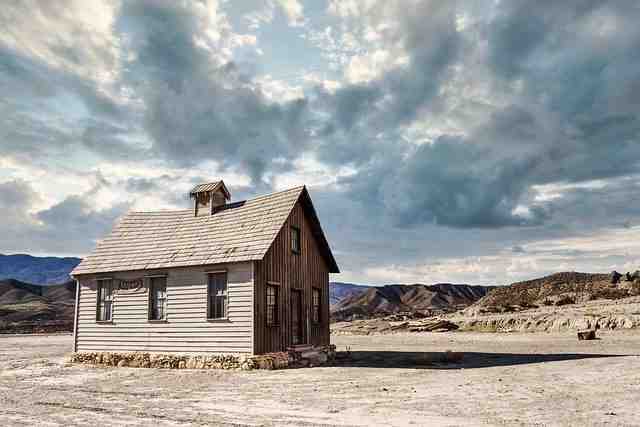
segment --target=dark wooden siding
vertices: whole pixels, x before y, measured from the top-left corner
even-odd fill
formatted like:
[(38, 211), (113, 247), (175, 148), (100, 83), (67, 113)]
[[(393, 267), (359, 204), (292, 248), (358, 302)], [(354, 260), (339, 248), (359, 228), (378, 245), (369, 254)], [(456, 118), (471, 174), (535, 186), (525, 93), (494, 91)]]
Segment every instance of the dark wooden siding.
[[(319, 345), (328, 345), (330, 341), (329, 332), (329, 279), (328, 266), (320, 253), (318, 245), (312, 233), (309, 221), (300, 202), (298, 200), (285, 224), (278, 234), (262, 261), (256, 261), (254, 271), (255, 303), (254, 314), (254, 352), (258, 354), (275, 351), (282, 351), (292, 344), (291, 311), (291, 289), (298, 289), (302, 290), (304, 329), (305, 333), (304, 342)], [(267, 326), (265, 309), (266, 303), (266, 286), (268, 282), (278, 283), (280, 288), (279, 297), (279, 324), (275, 326)], [(312, 324), (312, 290), (315, 286), (321, 293), (321, 320), (319, 324)], [(298, 227), (301, 232), (301, 254), (294, 254), (291, 250), (291, 226)]]

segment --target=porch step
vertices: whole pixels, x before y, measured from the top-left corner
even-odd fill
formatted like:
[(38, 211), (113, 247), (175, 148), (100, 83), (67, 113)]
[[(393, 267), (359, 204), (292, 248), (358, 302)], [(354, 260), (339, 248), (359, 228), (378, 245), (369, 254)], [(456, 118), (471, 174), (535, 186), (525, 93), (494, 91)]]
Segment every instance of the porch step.
[(302, 352), (313, 349), (315, 347), (311, 344), (302, 344), (298, 345), (293, 345), (291, 346), (286, 350), (298, 352)]

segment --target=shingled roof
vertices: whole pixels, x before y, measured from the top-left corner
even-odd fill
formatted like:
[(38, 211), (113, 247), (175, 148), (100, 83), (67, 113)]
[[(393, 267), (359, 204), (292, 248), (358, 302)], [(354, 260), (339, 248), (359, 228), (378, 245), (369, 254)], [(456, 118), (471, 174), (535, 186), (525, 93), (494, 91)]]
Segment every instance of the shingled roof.
[(197, 185), (189, 192), (190, 196), (193, 196), (199, 193), (208, 192), (214, 192), (221, 189), (224, 194), (226, 199), (230, 199), (230, 194), (223, 181), (218, 181), (202, 184)]
[(144, 212), (129, 212), (117, 224), (109, 235), (99, 242), (94, 252), (87, 257), (72, 271), (72, 275), (191, 266), (246, 261), (261, 260), (264, 256), (287, 219), (295, 204), (299, 199), (310, 216), (313, 231), (331, 272), (338, 272), (338, 268), (325, 238), (305, 187), (297, 187), (288, 190), (240, 202), (230, 203), (211, 216), (195, 216), (192, 210)]

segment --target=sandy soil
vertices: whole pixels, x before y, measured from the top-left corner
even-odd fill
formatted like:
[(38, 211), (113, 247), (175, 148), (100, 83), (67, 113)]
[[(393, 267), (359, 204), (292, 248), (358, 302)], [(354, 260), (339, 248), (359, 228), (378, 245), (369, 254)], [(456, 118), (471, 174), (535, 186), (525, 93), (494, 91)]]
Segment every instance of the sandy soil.
[[(636, 331), (601, 332), (601, 341), (578, 342), (573, 334), (528, 333), (524, 334), (448, 333), (333, 337), (340, 351), (350, 346), (354, 358), (342, 366), (276, 371), (231, 372), (227, 371), (169, 370), (64, 366), (64, 357), (71, 347), (70, 335), (36, 336), (0, 336), (0, 425), (314, 425), (640, 425), (640, 332)], [(462, 363), (439, 363), (445, 350), (465, 353)]]

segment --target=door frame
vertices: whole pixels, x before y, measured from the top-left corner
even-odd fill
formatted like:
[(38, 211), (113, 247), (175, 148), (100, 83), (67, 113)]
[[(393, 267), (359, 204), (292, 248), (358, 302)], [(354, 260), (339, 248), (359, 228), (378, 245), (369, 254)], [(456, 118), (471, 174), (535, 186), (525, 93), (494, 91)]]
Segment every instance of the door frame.
[[(306, 329), (304, 314), (305, 313), (304, 306), (304, 294), (302, 289), (297, 289), (293, 288), (295, 289), (291, 289), (291, 297), (292, 299), (290, 311), (291, 317), (291, 324), (290, 328), (291, 332), (292, 344), (297, 345), (307, 344)], [(300, 339), (299, 342), (294, 344), (294, 338), (296, 335), (296, 331), (294, 330), (293, 313), (295, 307), (295, 303), (293, 302), (295, 298), (298, 298), (298, 331), (297, 333)]]

